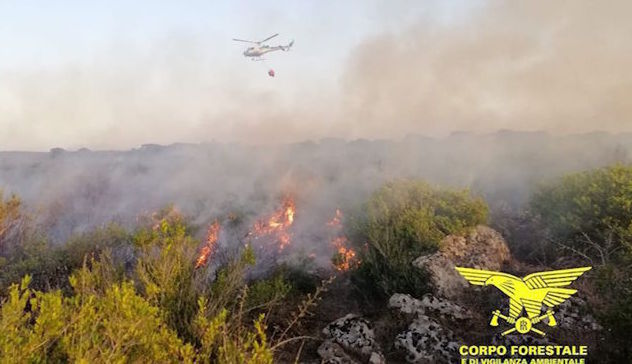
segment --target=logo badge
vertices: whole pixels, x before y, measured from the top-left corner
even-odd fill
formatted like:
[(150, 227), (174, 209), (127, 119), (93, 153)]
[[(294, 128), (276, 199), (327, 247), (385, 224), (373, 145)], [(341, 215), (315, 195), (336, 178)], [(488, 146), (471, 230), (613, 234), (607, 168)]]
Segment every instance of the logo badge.
[(557, 325), (554, 315), (553, 308), (567, 300), (571, 295), (576, 294), (576, 290), (562, 287), (568, 286), (591, 267), (585, 267), (533, 273), (521, 278), (506, 273), (460, 267), (455, 268), (470, 284), (484, 286), (493, 285), (509, 297), (509, 312), (506, 316), (498, 309), (493, 312), (489, 326), (499, 326), (499, 318), (514, 327), (502, 332), (503, 336), (516, 332), (523, 335), (532, 332), (545, 336), (545, 332), (534, 327), (546, 319), (548, 326), (553, 327)]

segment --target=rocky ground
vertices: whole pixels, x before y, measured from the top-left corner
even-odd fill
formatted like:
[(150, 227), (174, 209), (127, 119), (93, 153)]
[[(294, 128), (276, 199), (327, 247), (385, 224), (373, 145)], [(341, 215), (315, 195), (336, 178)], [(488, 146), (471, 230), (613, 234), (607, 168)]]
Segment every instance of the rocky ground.
[(456, 271), (454, 266), (459, 266), (505, 272), (521, 276), (525, 273), (546, 269), (545, 267), (528, 267), (514, 260), (506, 243), (499, 233), (487, 226), (479, 226), (463, 236), (449, 236), (444, 239), (437, 253), (419, 258), (412, 263), (418, 268), (427, 270), (431, 277), (433, 292), (418, 298), (405, 294), (395, 294), (390, 298), (387, 311), (367, 318), (355, 313), (350, 313), (331, 322), (322, 329), (323, 342), (317, 349), (322, 363), (383, 363), (390, 362), (433, 363), (456, 363), (460, 357), (458, 351), (459, 345), (468, 344), (507, 345), (533, 343), (571, 343), (580, 336), (586, 345), (586, 340), (594, 342), (601, 327), (586, 311), (585, 303), (580, 294), (558, 307), (556, 315), (558, 326), (554, 329), (549, 329), (546, 338), (535, 334), (501, 336), (500, 332), (510, 327), (503, 323), (497, 327), (489, 326), (492, 310), (499, 309), (505, 313), (508, 309), (508, 300), (499, 292), (491, 287), (470, 286)]

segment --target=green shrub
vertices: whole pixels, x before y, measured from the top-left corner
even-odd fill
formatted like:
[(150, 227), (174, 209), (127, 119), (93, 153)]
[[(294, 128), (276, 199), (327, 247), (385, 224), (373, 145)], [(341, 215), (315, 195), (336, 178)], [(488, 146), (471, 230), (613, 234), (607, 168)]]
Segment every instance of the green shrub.
[(250, 308), (262, 307), (279, 304), (282, 299), (285, 298), (292, 289), (292, 286), (282, 272), (278, 272), (267, 278), (252, 282), (249, 286), (247, 297), (247, 307)]
[(161, 307), (165, 313), (168, 324), (177, 331), (180, 336), (188, 340), (192, 340), (191, 323), (196, 313), (198, 296), (194, 284), (194, 262), (199, 242), (188, 235), (186, 225), (178, 218), (171, 220), (163, 219), (158, 226), (152, 229), (142, 229), (135, 235), (134, 240), (137, 247), (137, 260), (135, 272), (136, 279), (145, 297), (154, 304)]
[(147, 300), (136, 293), (132, 282), (115, 283), (107, 288), (103, 295), (89, 294), (80, 294), (68, 300), (68, 305), (73, 313), (68, 330), (62, 339), (63, 346), (71, 362), (87, 362), (91, 363), (102, 362), (171, 362), (175, 360), (182, 362), (192, 362), (194, 355), (193, 347), (189, 344), (185, 344), (164, 321), (160, 308), (153, 305)]
[[(266, 318), (262, 314), (277, 306), (292, 288), (285, 273), (280, 271), (265, 279), (249, 280), (250, 269), (255, 263), (254, 251), (249, 246), (215, 264), (227, 263), (217, 267), (214, 277), (212, 268), (194, 268), (201, 242), (192, 236), (193, 228), (172, 208), (153, 215), (132, 234), (116, 225), (111, 225), (71, 238), (66, 245), (53, 246), (45, 239), (26, 239), (6, 250), (0, 273), (0, 283), (5, 284), (4, 298), (0, 300), (0, 362), (87, 362), (104, 363), (148, 362), (165, 363), (175, 362), (272, 364), (274, 351), (299, 339), (288, 337), (290, 330), (315, 304), (322, 289), (306, 299), (310, 303), (298, 308), (300, 313), (288, 320), (287, 329), (273, 342), (267, 338)], [(12, 284), (24, 272), (33, 272), (37, 279), (25, 276), (19, 284)]]
[(540, 186), (531, 198), (530, 209), (541, 222), (553, 243), (566, 247), (596, 263), (606, 264), (610, 259), (631, 258), (632, 224), (632, 167), (616, 165), (609, 167), (571, 174), (551, 183)]
[(0, 265), (0, 294), (4, 293), (10, 284), (19, 282), (24, 275), (28, 274), (32, 277), (31, 287), (38, 290), (61, 289), (67, 294), (72, 290), (68, 283), (68, 276), (76, 269), (81, 267), (86, 257), (97, 257), (104, 251), (121, 251), (125, 247), (131, 247), (131, 236), (125, 229), (116, 224), (110, 224), (104, 227), (100, 227), (88, 232), (71, 237), (66, 243), (59, 245), (53, 245), (40, 234), (28, 234), (18, 245), (14, 245)]
[(0, 313), (0, 357), (7, 363), (29, 362), (66, 361), (85, 363), (160, 362), (164, 363), (173, 361), (192, 362), (194, 356), (193, 347), (184, 343), (162, 321), (159, 309), (138, 295), (130, 282), (113, 284), (102, 293), (96, 293), (96, 290), (79, 290), (76, 295), (70, 298), (63, 298), (60, 291), (43, 292), (29, 290), (30, 277), (26, 276), (20, 285), (12, 285), (8, 298), (3, 304)]
[(412, 261), (421, 255), (435, 251), (443, 237), (449, 234), (461, 233), (467, 228), (486, 222), (488, 211), (487, 205), (482, 199), (474, 197), (468, 191), (434, 187), (424, 182), (412, 180), (402, 180), (386, 184), (374, 193), (360, 211), (352, 219), (348, 228), (352, 241), (356, 242), (361, 263), (358, 272), (359, 282), (374, 287), (379, 294), (389, 295), (396, 292), (419, 295), (428, 289), (424, 273), (411, 265)]
[(629, 334), (632, 329), (632, 275), (630, 270), (609, 264), (605, 266), (598, 267), (595, 271), (595, 282), (597, 287), (595, 298), (589, 302), (595, 316), (607, 331), (607, 337), (604, 347), (600, 348), (604, 356), (602, 360), (612, 362), (626, 362), (632, 354), (632, 340)]
[(59, 290), (45, 292), (29, 289), (30, 277), (26, 276), (19, 285), (15, 284), (10, 287), (8, 296), (2, 303), (0, 311), (0, 361), (4, 363), (33, 362), (125, 363), (136, 362), (169, 363), (173, 362), (226, 363), (272, 363), (273, 350), (268, 340), (263, 315), (259, 315), (250, 325), (242, 322), (243, 299), (234, 312), (224, 308), (215, 311), (208, 308), (217, 306), (202, 296), (195, 296), (198, 300), (190, 323), (191, 341), (183, 340), (169, 322), (168, 311), (172, 302), (165, 303), (137, 292), (134, 282), (124, 279), (111, 264), (110, 256), (106, 253), (100, 257), (101, 261), (92, 259), (69, 278), (74, 291), (70, 297), (64, 297)]
[(0, 311), (0, 358), (7, 363), (24, 361), (33, 362), (41, 362), (43, 358), (51, 356), (49, 351), (61, 337), (69, 316), (69, 312), (62, 304), (62, 297), (59, 291), (54, 291), (46, 293), (31, 291), (28, 287), (31, 281), (30, 276), (25, 276), (21, 283), (11, 285), (8, 296), (2, 303), (2, 307)]
[[(225, 309), (216, 314), (209, 317), (208, 300), (203, 299), (199, 300), (199, 309), (194, 324), (201, 342), (198, 357), (200, 363), (235, 364), (269, 364), (273, 362), (272, 350), (269, 345), (265, 331), (264, 316), (260, 315), (253, 323), (255, 329), (251, 331), (241, 327), (242, 322), (230, 323), (228, 317), (229, 311)], [(241, 318), (242, 312), (237, 314)]]
[(629, 333), (632, 329), (632, 254), (632, 166), (615, 165), (608, 167), (570, 174), (550, 183), (540, 186), (531, 199), (529, 208), (537, 220), (536, 227), (542, 229), (548, 237), (544, 244), (546, 248), (557, 253), (557, 257), (569, 258), (595, 266), (591, 282), (595, 285), (594, 292), (585, 293), (595, 316), (606, 329), (607, 338), (604, 342), (605, 349), (599, 349), (604, 353), (603, 360), (610, 362), (622, 362), (629, 359), (632, 342)]

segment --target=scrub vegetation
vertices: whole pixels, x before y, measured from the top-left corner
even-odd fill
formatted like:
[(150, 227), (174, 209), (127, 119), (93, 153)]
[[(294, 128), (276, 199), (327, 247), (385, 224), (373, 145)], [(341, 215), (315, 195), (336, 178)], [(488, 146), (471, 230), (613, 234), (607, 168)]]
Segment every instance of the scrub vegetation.
[[(51, 243), (32, 212), (15, 196), (0, 196), (0, 361), (113, 363), (142, 362), (259, 363), (299, 361), (305, 344), (316, 340), (320, 327), (310, 327), (310, 313), (325, 301), (337, 299), (326, 295), (327, 287), (344, 275), (358, 291), (365, 294), (357, 300), (381, 304), (393, 293), (408, 293), (418, 297), (432, 289), (424, 272), (410, 265), (415, 258), (436, 251), (445, 235), (463, 233), (479, 224), (496, 224), (485, 201), (469, 191), (432, 185), (418, 180), (398, 180), (385, 183), (345, 219), (343, 229), (354, 250), (355, 263), (344, 271), (313, 272), (306, 268), (309, 264), (278, 264), (261, 271), (256, 250), (247, 244), (211, 257), (213, 264), (195, 268), (202, 241), (198, 238), (200, 227), (171, 207), (138, 221), (132, 229), (113, 223), (74, 236), (62, 244)], [(515, 259), (527, 261), (533, 260), (550, 267), (589, 263), (595, 270), (585, 290), (591, 311), (608, 331), (608, 343), (601, 350), (613, 360), (629, 359), (629, 331), (632, 326), (632, 167), (616, 165), (568, 175), (536, 186), (525, 209), (502, 221)], [(542, 254), (521, 256), (531, 243)], [(527, 240), (519, 238), (525, 229), (534, 231)]]

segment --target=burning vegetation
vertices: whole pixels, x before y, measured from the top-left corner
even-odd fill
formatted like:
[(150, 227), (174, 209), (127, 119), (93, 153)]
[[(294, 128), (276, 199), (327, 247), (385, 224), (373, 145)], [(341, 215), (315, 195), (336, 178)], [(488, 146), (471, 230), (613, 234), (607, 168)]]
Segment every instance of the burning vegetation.
[(218, 242), (220, 226), (219, 222), (216, 219), (209, 227), (207, 231), (205, 244), (202, 248), (198, 257), (196, 261), (195, 267), (196, 269), (206, 265), (208, 261), (217, 247), (217, 242)]
[(256, 240), (265, 237), (271, 237), (274, 241), (278, 242), (278, 250), (281, 251), (285, 249), (290, 243), (292, 236), (288, 229), (293, 225), (296, 208), (294, 199), (287, 195), (283, 200), (281, 207), (268, 218), (259, 220), (255, 223), (252, 229), (246, 236)]
[[(486, 201), (468, 191), (433, 186), (418, 180), (393, 181), (374, 191), (359, 209), (351, 210), (352, 219), (330, 205), (310, 205), (308, 199), (286, 196), (268, 213), (243, 219), (238, 210), (210, 222), (203, 241), (195, 237), (198, 225), (172, 207), (140, 219), (133, 229), (114, 225), (100, 228), (60, 245), (42, 242), (42, 233), (26, 218), (17, 199), (0, 200), (0, 228), (0, 264), (0, 336), (13, 345), (0, 346), (0, 358), (28, 358), (40, 362), (65, 358), (69, 361), (130, 361), (224, 363), (321, 362), (317, 359), (319, 342), (310, 342), (328, 323), (348, 313), (351, 306), (365, 316), (369, 312), (384, 323), (393, 315), (374, 311), (397, 293), (420, 297), (435, 290), (425, 274), (411, 263), (414, 259), (434, 253), (447, 235), (461, 235), (490, 220)], [(589, 306), (598, 309), (597, 321), (610, 329), (596, 343), (610, 362), (628, 362), (628, 352), (619, 352), (617, 348), (628, 348), (631, 323), (625, 314), (630, 306), (630, 216), (632, 167), (616, 166), (609, 168), (575, 174), (539, 188), (530, 199), (529, 211), (537, 217), (530, 222), (521, 214), (507, 224), (518, 264), (529, 264), (522, 249), (533, 248), (532, 237), (521, 238), (523, 229), (546, 232), (565, 245), (542, 242), (540, 261), (552, 266), (562, 257), (564, 264), (584, 258), (592, 260), (601, 275), (594, 277), (595, 285), (583, 287)], [(396, 347), (386, 360), (396, 362), (406, 354)], [(579, 227), (570, 226), (568, 221), (581, 223)], [(454, 329), (448, 321), (441, 328)], [(311, 263), (328, 270), (310, 268)], [(384, 326), (389, 333), (397, 326)], [(487, 328), (488, 321), (477, 323)]]
[(336, 270), (341, 271), (347, 271), (357, 265), (359, 262), (356, 257), (356, 252), (349, 247), (349, 241), (347, 237), (342, 234), (342, 225), (343, 215), (340, 209), (336, 209), (335, 216), (326, 225), (335, 231), (335, 236), (331, 239), (331, 243), (335, 250), (332, 262)]
[[(292, 229), (297, 211), (295, 200), (292, 196), (286, 195), (281, 202), (280, 206), (268, 217), (257, 219), (245, 236), (252, 243), (263, 253), (276, 255), (288, 253), (294, 233)], [(356, 256), (356, 252), (351, 248), (349, 240), (342, 232), (343, 213), (340, 209), (336, 209), (334, 217), (325, 224), (323, 231), (326, 236), (322, 241), (329, 241), (329, 246), (325, 249), (333, 251), (331, 260), (334, 268), (339, 271), (348, 271), (359, 263)], [(220, 227), (220, 223), (216, 220), (208, 227), (205, 244), (200, 250), (195, 266), (196, 269), (206, 265), (217, 249)], [(316, 258), (316, 253), (312, 251), (308, 256), (312, 259)], [(315, 249), (320, 247), (311, 247)]]
[(332, 260), (334, 265), (337, 270), (342, 271), (347, 271), (359, 263), (356, 258), (356, 254), (354, 250), (348, 247), (348, 239), (343, 236), (338, 236), (332, 240), (332, 244), (335, 246), (336, 252)]

